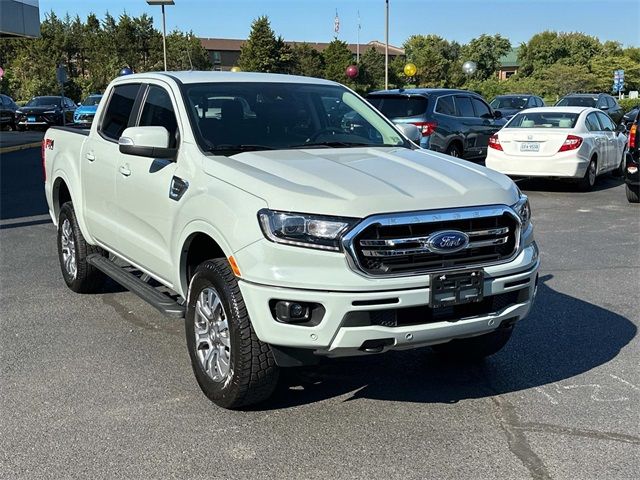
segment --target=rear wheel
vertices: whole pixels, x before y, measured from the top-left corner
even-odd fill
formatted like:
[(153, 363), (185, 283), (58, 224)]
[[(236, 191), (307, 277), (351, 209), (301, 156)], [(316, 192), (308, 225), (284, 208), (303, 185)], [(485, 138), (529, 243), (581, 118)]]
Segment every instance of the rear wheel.
[(486, 334), (474, 337), (461, 339), (455, 339), (447, 343), (431, 346), (436, 353), (452, 360), (473, 361), (477, 361), (494, 354), (501, 350), (507, 343), (512, 336), (513, 326), (506, 328), (502, 328)]
[(458, 143), (451, 143), (447, 148), (445, 152), (446, 154), (456, 158), (461, 158), (462, 156), (462, 150)]
[(629, 203), (639, 203), (640, 199), (640, 186), (631, 187), (631, 186), (627, 184), (626, 187), (626, 196)]
[(97, 253), (104, 254), (103, 250), (98, 247), (90, 245), (86, 242), (80, 230), (72, 203), (67, 201), (61, 208), (58, 220), (58, 255), (63, 277), (68, 287), (76, 293), (90, 293), (99, 290), (105, 279), (105, 275), (87, 262), (87, 258), (90, 254)]
[(187, 345), (194, 373), (200, 387), (207, 397), (221, 408), (235, 409), (258, 403), (270, 397), (276, 386), (279, 374), (270, 346), (260, 341), (254, 331), (237, 281), (226, 259), (204, 261), (197, 269), (190, 283), (185, 326)]
[(581, 191), (588, 191), (592, 190), (595, 185), (597, 177), (597, 162), (595, 158), (590, 161), (590, 162), (586, 170), (584, 177), (579, 181), (578, 186)]

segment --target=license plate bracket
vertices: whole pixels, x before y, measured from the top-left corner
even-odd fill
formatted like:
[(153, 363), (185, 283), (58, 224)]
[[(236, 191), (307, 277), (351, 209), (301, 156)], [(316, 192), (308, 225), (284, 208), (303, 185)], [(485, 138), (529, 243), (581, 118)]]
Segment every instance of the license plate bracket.
[(437, 308), (483, 301), (484, 273), (481, 269), (471, 271), (448, 273), (434, 274), (430, 276), (430, 307)]
[(28, 116), (28, 122), (36, 122), (36, 117), (34, 116)]

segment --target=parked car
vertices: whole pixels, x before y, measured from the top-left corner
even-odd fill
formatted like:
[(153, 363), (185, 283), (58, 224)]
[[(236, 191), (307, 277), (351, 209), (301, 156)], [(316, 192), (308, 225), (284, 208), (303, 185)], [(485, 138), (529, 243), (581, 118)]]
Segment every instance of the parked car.
[(463, 90), (419, 88), (371, 92), (366, 98), (375, 107), (395, 123), (410, 123), (420, 127), (422, 134), (420, 147), (467, 159), (480, 160), (485, 158), (489, 137), (499, 130), (507, 121), (501, 118), (500, 112), (494, 112), (481, 96), (473, 92)]
[(626, 163), (624, 171), (624, 177), (626, 185), (626, 194), (627, 198), (630, 203), (638, 203), (640, 196), (640, 175), (639, 171), (640, 165), (640, 134), (638, 125), (640, 121), (640, 110), (636, 109), (635, 117), (632, 119), (628, 134), (628, 151), (626, 157)]
[(637, 115), (640, 110), (640, 107), (634, 107), (626, 113), (623, 117), (622, 123), (626, 124), (627, 130), (628, 131), (629, 131)]
[[(46, 198), (56, 230), (62, 278), (73, 292), (97, 292), (106, 273), (163, 312), (185, 319), (187, 347), (197, 381), (207, 397), (222, 407), (237, 408), (264, 400), (273, 393), (281, 367), (314, 364), (322, 357), (368, 355), (429, 345), (445, 355), (478, 360), (503, 348), (517, 323), (529, 313), (535, 296), (539, 263), (528, 200), (508, 177), (487, 168), (418, 148), (403, 132), (419, 139), (419, 128), (406, 124), (397, 127), (357, 95), (332, 81), (289, 75), (194, 71), (134, 74), (112, 80), (90, 129), (49, 128), (42, 143)], [(201, 105), (221, 96), (227, 98), (220, 106), (219, 118), (207, 116)], [(360, 117), (357, 127), (343, 119), (354, 112)], [(238, 98), (244, 98), (255, 116), (246, 115)]]
[(620, 132), (607, 114), (595, 108), (573, 107), (542, 107), (522, 112), (513, 117), (506, 126), (490, 139), (486, 166), (511, 176), (526, 177), (546, 177), (578, 180), (582, 190), (590, 190), (594, 186), (597, 176), (607, 172), (620, 170), (624, 164), (627, 137)]
[(560, 99), (554, 106), (565, 106), (588, 107), (597, 108), (607, 113), (617, 125), (621, 122), (624, 112), (624, 111), (613, 96), (604, 93), (596, 94), (578, 94), (577, 93), (567, 95)]
[(5, 128), (9, 130), (15, 130), (16, 126), (15, 113), (18, 107), (12, 98), (4, 94), (0, 94), (0, 128)]
[(545, 106), (543, 99), (537, 96), (529, 94), (511, 94), (509, 95), (498, 95), (490, 102), (490, 106), (496, 111), (500, 111), (503, 117), (507, 120), (514, 116), (517, 113), (525, 109)]
[(91, 124), (94, 118), (99, 103), (102, 98), (102, 94), (92, 94), (87, 96), (83, 102), (76, 109), (73, 116), (73, 120), (75, 124)]
[(17, 125), (20, 130), (35, 128), (45, 129), (51, 125), (63, 125), (63, 110), (66, 123), (71, 123), (73, 119), (73, 114), (76, 109), (76, 105), (70, 98), (59, 96), (41, 96), (32, 98), (24, 107), (19, 107), (16, 111), (16, 119)]

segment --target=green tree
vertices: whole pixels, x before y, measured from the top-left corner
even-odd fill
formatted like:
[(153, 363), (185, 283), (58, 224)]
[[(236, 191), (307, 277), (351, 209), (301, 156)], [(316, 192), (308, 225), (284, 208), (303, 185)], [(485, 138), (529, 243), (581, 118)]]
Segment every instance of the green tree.
[(271, 28), (268, 17), (263, 16), (256, 19), (252, 24), (251, 31), (247, 41), (243, 44), (239, 58), (238, 65), (243, 71), (260, 72), (279, 72), (281, 68), (280, 50), (283, 44), (283, 42), (276, 38), (274, 31)]
[(346, 68), (354, 62), (353, 55), (345, 42), (337, 39), (334, 39), (323, 52), (325, 71), (324, 78), (353, 86), (353, 82), (346, 77)]
[[(415, 64), (418, 71), (414, 80), (419, 86), (428, 87), (437, 87), (448, 86), (452, 83), (457, 83), (455, 68), (459, 60), (460, 52), (460, 45), (456, 42), (450, 42), (436, 35), (412, 35), (403, 45), (406, 56), (406, 62), (411, 62)], [(405, 78), (400, 65), (395, 65), (394, 70), (399, 79)], [(403, 59), (403, 67), (405, 62)]]
[(484, 34), (479, 37), (473, 39), (462, 48), (462, 57), (463, 61), (474, 61), (477, 65), (477, 70), (474, 75), (475, 79), (484, 80), (494, 77), (500, 65), (499, 59), (510, 51), (511, 47), (510, 41), (499, 34), (493, 35), (488, 35)]
[(625, 55), (616, 55), (614, 56), (597, 56), (592, 59), (589, 65), (591, 71), (596, 79), (596, 89), (600, 91), (607, 92), (612, 90), (614, 71), (620, 69), (625, 70), (625, 90), (636, 90), (640, 89), (640, 62), (636, 62)]
[(307, 43), (295, 43), (292, 48), (292, 54), (294, 61), (293, 73), (300, 75), (312, 77), (322, 77), (324, 73), (324, 61), (321, 53)]
[(385, 63), (384, 56), (376, 51), (372, 46), (371, 48), (364, 52), (360, 59), (359, 70), (359, 77), (356, 79), (357, 89), (363, 93), (384, 88), (384, 81)]

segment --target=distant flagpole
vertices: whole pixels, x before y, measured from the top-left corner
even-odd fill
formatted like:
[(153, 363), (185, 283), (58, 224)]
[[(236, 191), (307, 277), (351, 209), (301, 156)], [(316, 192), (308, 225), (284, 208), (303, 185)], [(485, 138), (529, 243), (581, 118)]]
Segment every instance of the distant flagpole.
[(357, 63), (359, 63), (360, 55), (360, 37), (361, 23), (359, 9), (357, 12), (358, 19), (357, 32)]
[(337, 39), (339, 34), (340, 24), (340, 22), (338, 14), (338, 10), (336, 8), (336, 12), (334, 20), (334, 31), (335, 35), (334, 38)]
[(389, 42), (389, 0), (386, 0), (385, 19), (385, 90), (388, 90), (389, 56), (388, 52)]

